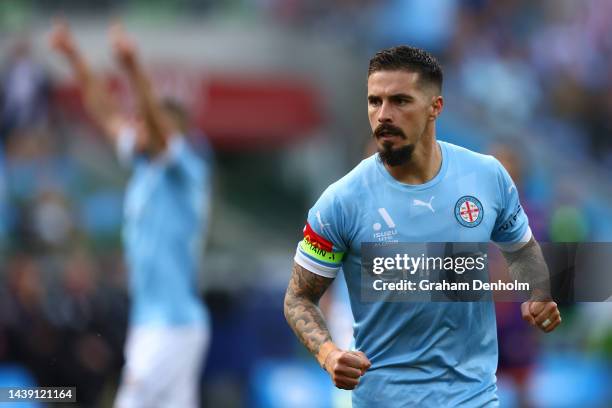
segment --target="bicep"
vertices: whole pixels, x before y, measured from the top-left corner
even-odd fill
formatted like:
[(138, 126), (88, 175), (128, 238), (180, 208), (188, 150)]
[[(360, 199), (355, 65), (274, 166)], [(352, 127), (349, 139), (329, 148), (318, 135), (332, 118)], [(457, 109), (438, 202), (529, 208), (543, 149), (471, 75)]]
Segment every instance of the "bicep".
[(310, 271), (294, 262), (293, 267), (292, 274), (287, 291), (287, 295), (306, 298), (310, 300), (314, 303), (318, 303), (319, 300), (332, 283), (334, 279), (321, 276)]
[[(528, 218), (521, 205), (517, 187), (508, 172), (498, 160), (494, 159), (496, 179), (496, 194), (499, 198), (498, 208), (498, 212), (493, 230), (491, 234), (491, 239), (498, 244), (502, 250), (510, 251), (514, 251), (530, 240), (531, 234)], [(522, 245), (513, 245), (518, 243)]]

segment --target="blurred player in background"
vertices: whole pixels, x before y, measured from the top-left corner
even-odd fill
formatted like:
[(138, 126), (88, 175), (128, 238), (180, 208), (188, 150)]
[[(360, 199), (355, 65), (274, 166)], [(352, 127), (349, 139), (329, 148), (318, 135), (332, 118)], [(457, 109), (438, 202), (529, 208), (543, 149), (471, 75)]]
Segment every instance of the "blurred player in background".
[(186, 125), (184, 111), (175, 103), (160, 102), (155, 96), (150, 82), (139, 61), (134, 44), (118, 25), (111, 29), (111, 40), (116, 60), (127, 75), (136, 95), (139, 117), (133, 120), (120, 112), (104, 84), (96, 77), (79, 51), (66, 23), (57, 22), (50, 38), (52, 47), (64, 57), (70, 65), (81, 88), (87, 111), (115, 147), (121, 161), (130, 165), (133, 171), (125, 196), (123, 237), (126, 261), (129, 269), (131, 300), (130, 324), (125, 351), (126, 361), (115, 406), (119, 408), (142, 407), (199, 407), (199, 380), (210, 336), (208, 312), (198, 295), (197, 276), (207, 215), (209, 192), (209, 173), (205, 164), (190, 148), (185, 138)]
[[(284, 311), (288, 322), (298, 337), (328, 373), (337, 387), (352, 390), (353, 407), (478, 407), (499, 405), (496, 389), (497, 343), (494, 305), (490, 302), (361, 302), (361, 243), (388, 240), (396, 242), (494, 242), (503, 250), (512, 277), (531, 284), (533, 299), (521, 305), (522, 318), (547, 333), (562, 322), (557, 306), (550, 298), (546, 286), (548, 272), (539, 246), (533, 237), (514, 184), (503, 166), (496, 159), (436, 139), (435, 123), (443, 108), (442, 71), (435, 58), (423, 50), (402, 46), (380, 51), (371, 59), (368, 72), (368, 114), (378, 153), (364, 160), (347, 175), (327, 189), (309, 212), (302, 242), (298, 245), (291, 279), (286, 293)], [(318, 305), (319, 299), (333, 281), (341, 267), (344, 273), (355, 321), (354, 331), (355, 351), (347, 351), (333, 342)]]

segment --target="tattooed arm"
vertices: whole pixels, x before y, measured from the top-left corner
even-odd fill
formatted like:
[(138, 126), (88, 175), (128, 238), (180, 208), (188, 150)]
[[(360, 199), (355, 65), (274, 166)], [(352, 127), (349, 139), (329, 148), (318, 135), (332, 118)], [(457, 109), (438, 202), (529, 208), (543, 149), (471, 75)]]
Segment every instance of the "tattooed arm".
[[(318, 358), (320, 351), (322, 345), (332, 341), (331, 337), (318, 304), (321, 297), (334, 280), (314, 274), (300, 266), (294, 263), (292, 276), (287, 289), (284, 302), (284, 311), (285, 317), (298, 338), (314, 356)], [(323, 366), (323, 361), (319, 363)]]
[(539, 245), (536, 240), (532, 237), (529, 242), (516, 252), (502, 252), (508, 265), (511, 277), (516, 280), (529, 283), (533, 297), (544, 299), (549, 299), (550, 295), (549, 272)]
[(536, 240), (532, 237), (529, 242), (516, 252), (502, 252), (508, 264), (510, 274), (512, 278), (530, 284), (532, 300), (523, 303), (521, 306), (522, 317), (532, 325), (538, 327), (545, 332), (549, 332), (555, 329), (561, 322), (561, 317), (557, 305), (552, 299), (550, 295), (550, 276), (540, 247)]
[(292, 276), (287, 289), (284, 301), (284, 312), (287, 322), (298, 338), (318, 361), (321, 366), (329, 373), (334, 383), (338, 388), (353, 389), (358, 383), (360, 378), (371, 364), (363, 352), (350, 352), (339, 349), (333, 342), (318, 304), (321, 297), (334, 280), (312, 273), (294, 262)]

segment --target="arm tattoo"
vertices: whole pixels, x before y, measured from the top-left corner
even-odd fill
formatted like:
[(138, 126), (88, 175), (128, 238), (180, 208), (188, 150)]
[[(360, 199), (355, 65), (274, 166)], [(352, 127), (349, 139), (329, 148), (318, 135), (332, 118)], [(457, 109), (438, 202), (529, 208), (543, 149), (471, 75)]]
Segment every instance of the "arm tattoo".
[(523, 248), (515, 252), (502, 252), (508, 264), (510, 274), (512, 278), (522, 282), (526, 282), (530, 284), (531, 292), (539, 297), (550, 298), (550, 278), (548, 268), (539, 245), (533, 237)]
[(333, 279), (323, 277), (315, 274), (294, 263), (292, 274), (285, 296), (284, 303), (284, 314), (288, 323), (298, 338), (315, 357), (317, 357), (320, 346), (326, 342), (332, 340), (318, 304), (320, 298), (333, 281)]

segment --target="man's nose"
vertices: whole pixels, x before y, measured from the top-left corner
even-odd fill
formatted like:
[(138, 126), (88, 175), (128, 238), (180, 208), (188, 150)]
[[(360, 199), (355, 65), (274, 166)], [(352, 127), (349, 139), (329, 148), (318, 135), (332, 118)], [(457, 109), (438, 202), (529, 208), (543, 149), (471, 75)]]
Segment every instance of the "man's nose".
[(377, 119), (379, 123), (391, 123), (393, 122), (392, 113), (389, 104), (385, 102), (383, 102), (378, 113), (378, 117)]

